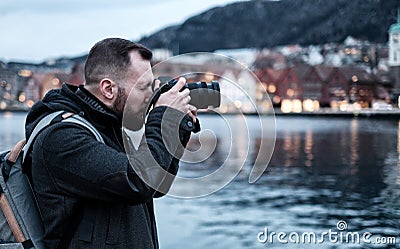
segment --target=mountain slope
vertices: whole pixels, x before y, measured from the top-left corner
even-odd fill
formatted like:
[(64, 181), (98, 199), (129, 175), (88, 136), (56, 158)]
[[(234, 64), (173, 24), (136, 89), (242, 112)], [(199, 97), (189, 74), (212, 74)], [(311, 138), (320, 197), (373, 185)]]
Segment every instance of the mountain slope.
[(167, 48), (172, 50), (176, 53), (182, 53), (198, 51), (213, 51), (217, 49), (242, 48), (254, 47), (258, 48), (289, 44), (318, 44), (330, 42), (341, 42), (349, 35), (358, 38), (382, 43), (387, 41), (387, 32), (390, 25), (396, 22), (397, 9), (400, 5), (399, 0), (286, 0), (276, 1), (255, 0), (244, 2), (238, 2), (222, 7), (213, 8), (189, 19), (180, 25), (168, 27), (147, 37), (143, 37), (139, 42), (144, 44), (151, 48)]

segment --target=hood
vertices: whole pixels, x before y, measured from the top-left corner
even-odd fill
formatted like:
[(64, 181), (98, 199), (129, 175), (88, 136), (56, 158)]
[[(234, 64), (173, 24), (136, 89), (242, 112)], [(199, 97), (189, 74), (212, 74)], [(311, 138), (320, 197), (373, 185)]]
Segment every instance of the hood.
[[(99, 100), (89, 92), (82, 85), (78, 87), (64, 83), (60, 89), (54, 89), (49, 91), (42, 100), (36, 103), (31, 109), (27, 116), (25, 123), (25, 136), (28, 140), (38, 122), (45, 116), (53, 112), (62, 110), (82, 115), (91, 123), (106, 124), (114, 123), (122, 124), (121, 118), (106, 106)], [(101, 128), (100, 126), (95, 128)]]

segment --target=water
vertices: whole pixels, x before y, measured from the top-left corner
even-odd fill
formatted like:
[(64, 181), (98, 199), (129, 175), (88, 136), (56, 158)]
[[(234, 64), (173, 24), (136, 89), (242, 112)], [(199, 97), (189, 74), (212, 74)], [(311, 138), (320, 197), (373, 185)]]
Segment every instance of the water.
[[(310, 244), (278, 243), (276, 236), (273, 243), (259, 243), (257, 236), (267, 227), (269, 231), (301, 234), (305, 232), (314, 232), (318, 235), (328, 231), (341, 232), (337, 228), (337, 223), (342, 220), (346, 222), (348, 228), (342, 232), (373, 233), (372, 238), (397, 236), (397, 243), (400, 243), (400, 170), (399, 159), (400, 145), (399, 120), (328, 118), (278, 117), (276, 121), (277, 132), (275, 150), (266, 172), (255, 184), (248, 184), (248, 170), (244, 172), (225, 188), (207, 197), (186, 200), (168, 197), (161, 199), (156, 202), (160, 242), (162, 248), (387, 248), (397, 248), (393, 245), (338, 243), (332, 236), (332, 242), (326, 237), (323, 243)], [(215, 117), (201, 117), (202, 123), (219, 131)], [(184, 174), (188, 165), (182, 164), (180, 174)], [(227, 151), (219, 151), (215, 157), (223, 157)], [(255, 122), (254, 117), (247, 117), (251, 122)], [(219, 139), (230, 139), (222, 134)], [(241, 142), (237, 142), (236, 146), (240, 146)], [(240, 130), (233, 133), (240, 134)]]
[[(226, 124), (224, 120), (213, 116), (200, 116), (203, 129), (212, 129), (208, 137), (210, 141), (218, 141), (216, 148), (209, 159), (197, 164), (182, 163), (179, 176), (197, 176), (214, 171), (227, 156), (233, 154), (233, 158), (245, 158), (244, 169), (230, 184), (215, 193), (202, 198), (186, 199), (167, 197), (156, 200), (156, 214), (161, 248), (400, 248), (400, 122), (393, 119), (327, 118), (277, 117), (276, 124), (277, 131), (275, 149), (266, 172), (254, 185), (247, 182), (251, 164), (254, 160), (254, 152), (259, 149), (260, 143), (256, 117), (247, 117), (246, 120), (251, 128), (248, 135), (252, 141), (249, 146), (241, 136), (245, 133), (234, 115), (227, 118), (238, 125), (232, 128), (232, 137), (226, 134)], [(325, 235), (323, 243), (280, 243), (275, 235), (273, 242), (262, 243), (258, 241), (258, 234), (268, 229), (269, 235), (273, 232), (285, 232), (287, 241), (290, 233), (314, 232), (318, 236), (329, 230), (340, 233), (336, 225), (339, 221), (345, 221), (348, 227), (341, 232), (355, 232), (361, 235), (371, 233), (371, 243), (377, 238), (397, 237), (397, 244), (355, 243), (333, 242)], [(0, 150), (6, 149), (23, 136), (24, 114), (4, 114), (0, 115)], [(195, 135), (189, 145), (193, 148), (199, 145), (199, 137)], [(233, 169), (237, 166), (234, 159), (229, 161)], [(271, 142), (271, 136), (265, 136), (264, 141)], [(260, 152), (268, 154), (268, 148), (262, 148)], [(234, 141), (233, 146), (229, 147), (229, 140)]]
[(25, 113), (16, 113), (6, 112), (4, 113), (0, 113), (0, 151), (6, 150), (13, 146), (17, 142), (24, 138), (24, 127), (26, 115)]

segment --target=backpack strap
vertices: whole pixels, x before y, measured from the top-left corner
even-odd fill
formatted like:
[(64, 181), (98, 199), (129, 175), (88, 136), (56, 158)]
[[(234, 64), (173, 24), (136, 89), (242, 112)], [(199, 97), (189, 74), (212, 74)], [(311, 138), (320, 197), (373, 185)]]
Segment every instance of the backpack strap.
[(61, 121), (62, 122), (69, 122), (78, 124), (88, 129), (95, 137), (97, 141), (104, 143), (104, 141), (101, 135), (95, 127), (89, 122), (84, 118), (77, 114), (75, 114)]
[(16, 162), (26, 142), (26, 140), (24, 139), (18, 142), (9, 153), (5, 156), (5, 160), (3, 162), (2, 172), (4, 180), (7, 181), (9, 177), (11, 170), (12, 167)]
[(46, 127), (51, 123), (53, 119), (62, 113), (64, 113), (64, 111), (56, 111), (58, 112), (51, 113), (46, 116), (40, 120), (40, 121), (35, 127), (29, 138), (24, 147), (23, 156), (22, 162), (24, 162), (30, 148), (37, 135)]
[[(17, 242), (21, 243), (24, 249), (32, 248), (34, 247), (32, 241), (29, 239), (27, 240), (17, 220), (8, 200), (0, 185), (0, 207), (7, 222)], [(16, 163), (17, 159), (25, 144), (25, 139), (18, 142), (14, 147), (7, 155), (3, 164), (2, 172), (5, 182), (8, 179), (12, 166)]]
[(16, 218), (8, 200), (6, 196), (1, 189), (0, 202), (0, 207), (2, 211), (17, 242), (22, 243), (23, 247), (26, 248), (32, 248), (33, 246), (32, 241), (30, 240), (26, 240), (26, 239)]
[(23, 140), (19, 141), (10, 152), (6, 160), (10, 163), (14, 163), (16, 162), (18, 157), (24, 146), (26, 141), (24, 138)]
[(78, 124), (88, 129), (95, 137), (97, 141), (104, 143), (104, 141), (102, 137), (95, 127), (88, 121), (84, 118), (77, 114), (74, 114), (70, 112), (60, 111), (59, 111), (49, 114), (42, 119), (40, 121), (36, 126), (33, 131), (31, 135), (25, 145), (23, 149), (23, 157), (22, 162), (24, 162), (26, 157), (33, 142), (39, 133), (45, 128), (50, 125), (54, 121), (56, 117), (63, 113), (61, 122), (69, 122)]

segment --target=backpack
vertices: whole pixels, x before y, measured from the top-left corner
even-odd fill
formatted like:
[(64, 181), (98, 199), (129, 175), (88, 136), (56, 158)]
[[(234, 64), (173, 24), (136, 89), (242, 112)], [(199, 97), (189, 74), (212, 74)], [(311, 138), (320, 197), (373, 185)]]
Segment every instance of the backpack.
[[(15, 145), (13, 149), (0, 153), (1, 164), (0, 165), (0, 207), (2, 212), (0, 212), (0, 249), (33, 248), (45, 248), (42, 241), (44, 233), (42, 221), (36, 199), (30, 183), (29, 177), (26, 169), (28, 165), (24, 165), (25, 159), (35, 139), (39, 133), (47, 127), (58, 122), (71, 122), (81, 125), (89, 130), (96, 138), (100, 142), (104, 143), (103, 139), (98, 131), (86, 120), (79, 115), (63, 111), (59, 111), (47, 115), (36, 125), (28, 141), (22, 140)], [(60, 239), (68, 241), (61, 243), (68, 245), (71, 238), (64, 238)], [(70, 234), (66, 232), (66, 237)]]

